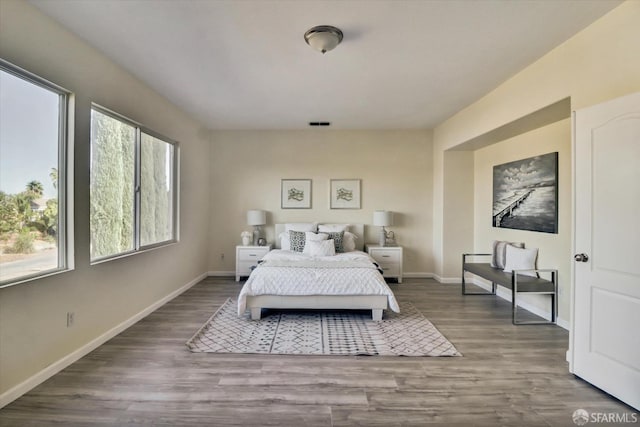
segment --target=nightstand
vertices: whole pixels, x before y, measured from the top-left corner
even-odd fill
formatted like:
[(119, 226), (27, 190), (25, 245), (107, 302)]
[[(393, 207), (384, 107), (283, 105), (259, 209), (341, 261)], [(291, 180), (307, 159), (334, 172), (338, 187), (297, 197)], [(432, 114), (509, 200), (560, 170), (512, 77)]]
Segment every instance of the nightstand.
[(403, 267), (403, 248), (400, 246), (382, 246), (371, 244), (366, 245), (366, 250), (369, 254), (379, 265), (383, 272), (383, 276), (386, 278), (397, 278), (398, 283), (402, 283)]
[(241, 277), (250, 275), (252, 267), (256, 266), (259, 260), (267, 254), (272, 249), (271, 245), (263, 246), (244, 246), (238, 245), (236, 248), (236, 277), (235, 275), (236, 282), (239, 282)]

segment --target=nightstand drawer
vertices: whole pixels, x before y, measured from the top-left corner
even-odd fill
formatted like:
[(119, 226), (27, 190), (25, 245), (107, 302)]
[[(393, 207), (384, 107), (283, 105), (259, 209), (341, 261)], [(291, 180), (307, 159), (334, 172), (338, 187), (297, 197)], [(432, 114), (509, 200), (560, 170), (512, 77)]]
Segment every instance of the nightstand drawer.
[(400, 262), (401, 258), (401, 252), (397, 250), (379, 249), (370, 249), (370, 254), (374, 259), (380, 263), (396, 263)]
[(399, 264), (387, 264), (381, 263), (379, 264), (380, 270), (381, 268), (383, 272), (383, 276), (394, 277), (396, 277), (400, 275), (400, 268)]
[(248, 248), (246, 249), (238, 249), (238, 261), (242, 262), (243, 261), (253, 261), (257, 262), (259, 260), (264, 256), (265, 256), (268, 251), (267, 249), (256, 249)]

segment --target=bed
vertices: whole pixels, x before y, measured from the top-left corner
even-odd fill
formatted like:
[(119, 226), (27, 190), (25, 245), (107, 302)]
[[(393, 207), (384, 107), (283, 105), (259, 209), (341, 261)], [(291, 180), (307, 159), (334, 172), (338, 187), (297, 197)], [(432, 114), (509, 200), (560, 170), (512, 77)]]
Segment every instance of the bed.
[[(263, 309), (340, 309), (371, 310), (373, 320), (380, 321), (386, 308), (399, 313), (399, 308), (394, 295), (371, 257), (362, 251), (364, 244), (364, 226), (360, 224), (350, 224), (346, 230), (355, 236), (355, 245), (346, 252), (329, 255), (307, 254), (297, 252), (288, 247), (283, 248), (279, 237), (289, 228), (295, 228), (294, 224), (276, 224), (276, 238), (275, 249), (269, 252), (252, 272), (239, 294), (238, 301), (238, 315), (242, 317), (248, 309), (253, 320), (261, 319)], [(335, 224), (329, 225), (319, 224), (318, 229), (326, 230), (339, 225)]]

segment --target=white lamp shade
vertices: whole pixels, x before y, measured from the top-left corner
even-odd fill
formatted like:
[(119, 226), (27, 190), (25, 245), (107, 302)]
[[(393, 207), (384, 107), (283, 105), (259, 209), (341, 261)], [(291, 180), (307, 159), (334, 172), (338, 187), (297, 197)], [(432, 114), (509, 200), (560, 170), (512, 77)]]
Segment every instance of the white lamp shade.
[(378, 210), (374, 211), (373, 222), (374, 226), (380, 226), (384, 227), (393, 225), (393, 212), (387, 211)]
[(250, 225), (265, 225), (266, 223), (266, 212), (262, 210), (251, 210), (247, 211), (247, 224)]

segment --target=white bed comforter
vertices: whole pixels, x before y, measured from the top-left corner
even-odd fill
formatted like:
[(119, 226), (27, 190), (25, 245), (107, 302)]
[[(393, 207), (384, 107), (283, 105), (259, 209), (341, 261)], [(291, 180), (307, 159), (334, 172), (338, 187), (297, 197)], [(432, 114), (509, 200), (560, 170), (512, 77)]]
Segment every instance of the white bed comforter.
[(388, 305), (395, 312), (399, 312), (399, 307), (394, 295), (368, 254), (360, 251), (347, 252), (325, 257), (312, 257), (302, 253), (276, 249), (269, 252), (258, 266), (251, 274), (240, 292), (238, 299), (238, 315), (242, 315), (246, 309), (246, 302), (247, 296), (267, 295), (290, 295), (301, 296), (324, 295), (386, 295), (388, 299)]

